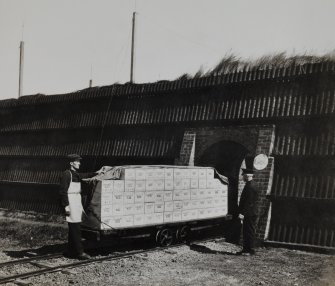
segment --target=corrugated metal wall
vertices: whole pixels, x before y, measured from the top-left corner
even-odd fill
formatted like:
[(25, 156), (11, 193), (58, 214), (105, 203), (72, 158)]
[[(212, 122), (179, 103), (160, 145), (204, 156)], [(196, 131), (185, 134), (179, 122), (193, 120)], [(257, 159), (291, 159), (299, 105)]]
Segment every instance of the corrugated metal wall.
[[(276, 124), (276, 136), (273, 154), (275, 158), (275, 168), (273, 188), (270, 196), (273, 206), (273, 214), (268, 239), (276, 241), (334, 246), (333, 234), (334, 228), (332, 207), (334, 203), (334, 162), (335, 142), (334, 123), (335, 101), (335, 64), (330, 62), (283, 68), (245, 71), (181, 81), (138, 84), (115, 85), (88, 89), (74, 93), (48, 96), (38, 95), (0, 101), (0, 183), (0, 207), (8, 207), (58, 212), (56, 191), (59, 173), (66, 167), (65, 155), (69, 153), (79, 153), (84, 156), (83, 171), (96, 169), (103, 165), (132, 164), (172, 164), (179, 154), (184, 130), (191, 127), (252, 125), (257, 124)], [(42, 208), (30, 203), (45, 194), (44, 202), (49, 208)], [(315, 221), (310, 220), (316, 209), (318, 216)], [(30, 184), (39, 183), (36, 191)]]

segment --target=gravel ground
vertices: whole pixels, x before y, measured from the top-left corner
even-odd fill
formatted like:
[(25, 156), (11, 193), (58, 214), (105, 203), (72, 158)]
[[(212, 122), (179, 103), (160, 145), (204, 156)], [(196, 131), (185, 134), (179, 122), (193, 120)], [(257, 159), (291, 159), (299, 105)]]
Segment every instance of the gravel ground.
[[(109, 261), (91, 264), (80, 268), (74, 268), (72, 274), (54, 273), (27, 279), (30, 285), (146, 285), (228, 285), (302, 285), (306, 286), (311, 285), (323, 286), (328, 285), (335, 285), (335, 256), (331, 255), (292, 250), (281, 248), (258, 248), (255, 256), (244, 257), (232, 255), (240, 248), (221, 240), (195, 244), (188, 246), (183, 246), (150, 253), (141, 254), (115, 261)], [(66, 240), (66, 228), (54, 225), (32, 224), (23, 221), (0, 219), (0, 261), (2, 262), (26, 256), (27, 251), (34, 251), (39, 253), (56, 251), (63, 248)], [(0, 276), (6, 276), (9, 270), (12, 273), (22, 271), (23, 266), (16, 266), (9, 269), (0, 269)], [(63, 257), (52, 261), (48, 265), (56, 265), (61, 262), (68, 262), (72, 261)], [(99, 253), (94, 253), (95, 256), (107, 254)], [(33, 265), (29, 270), (35, 269)]]

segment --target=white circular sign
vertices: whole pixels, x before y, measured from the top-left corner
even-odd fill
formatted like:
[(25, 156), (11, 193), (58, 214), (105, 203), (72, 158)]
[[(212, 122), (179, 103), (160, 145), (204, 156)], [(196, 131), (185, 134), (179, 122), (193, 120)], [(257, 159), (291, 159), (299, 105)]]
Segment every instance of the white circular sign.
[(263, 154), (261, 154), (257, 155), (254, 159), (254, 161), (253, 165), (256, 170), (262, 170), (266, 168), (268, 164), (268, 159), (267, 155)]

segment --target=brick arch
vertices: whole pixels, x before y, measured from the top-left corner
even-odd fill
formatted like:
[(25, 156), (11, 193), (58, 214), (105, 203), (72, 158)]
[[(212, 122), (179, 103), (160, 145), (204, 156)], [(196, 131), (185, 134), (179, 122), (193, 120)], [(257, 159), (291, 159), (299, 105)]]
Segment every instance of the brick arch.
[(224, 128), (208, 128), (201, 130), (196, 130), (195, 149), (195, 161), (197, 161), (210, 146), (223, 141), (229, 141), (234, 142), (241, 145), (247, 149), (249, 154), (252, 155), (256, 152), (257, 143), (258, 139), (258, 128), (254, 127), (232, 127)]

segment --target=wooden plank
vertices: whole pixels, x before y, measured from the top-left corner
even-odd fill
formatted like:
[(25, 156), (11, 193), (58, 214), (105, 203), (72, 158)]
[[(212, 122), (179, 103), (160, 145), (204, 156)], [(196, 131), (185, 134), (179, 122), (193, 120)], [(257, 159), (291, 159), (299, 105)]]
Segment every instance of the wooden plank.
[(323, 240), (322, 245), (320, 242), (320, 245), (325, 246), (329, 246), (328, 241), (328, 229), (326, 228), (325, 227)]
[(296, 225), (295, 229), (295, 233), (293, 242), (296, 243), (298, 242), (299, 229), (299, 225)]

